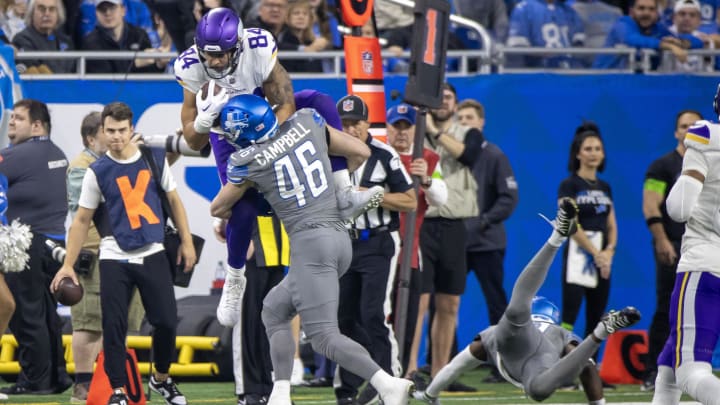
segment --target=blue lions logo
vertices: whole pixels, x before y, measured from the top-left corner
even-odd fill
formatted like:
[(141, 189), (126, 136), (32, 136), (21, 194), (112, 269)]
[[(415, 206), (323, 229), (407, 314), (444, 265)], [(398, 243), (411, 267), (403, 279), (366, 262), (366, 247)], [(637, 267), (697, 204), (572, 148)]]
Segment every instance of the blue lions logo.
[(231, 111), (226, 114), (225, 120), (222, 127), (226, 129), (226, 135), (230, 140), (235, 141), (239, 135), (243, 133), (245, 129), (249, 127), (249, 117), (244, 113), (237, 111)]

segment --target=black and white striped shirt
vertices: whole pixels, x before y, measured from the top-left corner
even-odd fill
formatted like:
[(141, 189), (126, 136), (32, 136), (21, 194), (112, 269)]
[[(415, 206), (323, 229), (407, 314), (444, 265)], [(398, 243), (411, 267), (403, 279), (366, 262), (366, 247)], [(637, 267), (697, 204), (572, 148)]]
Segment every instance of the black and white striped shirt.
[[(390, 146), (368, 135), (366, 142), (371, 151), (370, 157), (350, 176), (354, 185), (368, 188), (378, 185), (384, 187), (387, 193), (404, 193), (413, 187), (411, 178), (405, 169), (396, 151)], [(359, 229), (371, 229), (386, 226), (391, 230), (397, 230), (399, 226), (399, 212), (379, 207), (368, 211), (356, 219), (353, 227)]]

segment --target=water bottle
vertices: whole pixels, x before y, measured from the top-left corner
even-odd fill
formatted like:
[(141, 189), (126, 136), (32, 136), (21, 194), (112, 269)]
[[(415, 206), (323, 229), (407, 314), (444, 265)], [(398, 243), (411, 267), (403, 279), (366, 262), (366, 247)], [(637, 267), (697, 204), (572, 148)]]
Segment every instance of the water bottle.
[(221, 259), (217, 264), (210, 294), (213, 295), (221, 295), (223, 288), (225, 282), (226, 270), (224, 263)]

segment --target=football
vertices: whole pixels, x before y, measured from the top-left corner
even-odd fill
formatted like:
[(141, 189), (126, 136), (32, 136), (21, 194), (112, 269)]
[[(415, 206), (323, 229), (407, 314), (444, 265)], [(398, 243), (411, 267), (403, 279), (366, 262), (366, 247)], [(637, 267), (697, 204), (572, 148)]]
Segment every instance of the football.
[(66, 306), (71, 306), (77, 304), (81, 299), (83, 297), (84, 291), (82, 286), (74, 283), (70, 277), (66, 277), (59, 281), (58, 287), (54, 295), (58, 302)]
[[(203, 99), (207, 98), (211, 81), (207, 81), (203, 86), (202, 85), (201, 92)], [(222, 91), (222, 87), (216, 82), (213, 91), (214, 89), (213, 94), (215, 95)]]

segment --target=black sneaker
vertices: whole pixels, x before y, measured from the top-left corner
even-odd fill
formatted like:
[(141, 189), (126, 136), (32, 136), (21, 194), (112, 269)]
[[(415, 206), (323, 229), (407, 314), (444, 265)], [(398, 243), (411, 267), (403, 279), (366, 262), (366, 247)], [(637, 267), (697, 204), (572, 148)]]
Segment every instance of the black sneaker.
[(167, 405), (187, 405), (186, 397), (181, 393), (173, 381), (169, 376), (165, 381), (160, 382), (156, 381), (154, 375), (150, 376), (149, 386), (151, 390), (163, 396)]
[(10, 386), (6, 387), (0, 389), (0, 393), (8, 395), (50, 395), (55, 393), (55, 389), (53, 388), (42, 390), (38, 390), (32, 389), (23, 385), (15, 384)]
[(650, 392), (654, 391), (655, 387), (655, 382), (657, 375), (657, 371), (650, 371), (644, 379), (642, 384), (640, 388), (641, 391), (646, 392)]
[(610, 335), (618, 330), (631, 326), (640, 320), (641, 316), (640, 312), (635, 308), (631, 306), (628, 306), (619, 311), (611, 311), (602, 317), (602, 322), (606, 330)]
[(267, 404), (268, 396), (261, 395), (257, 394), (246, 394), (244, 395), (238, 395), (238, 400), (237, 405), (263, 405)]
[(123, 391), (119, 390), (120, 391), (115, 391), (110, 397), (108, 401), (107, 405), (128, 405), (129, 401), (127, 396)]
[(412, 372), (409, 376), (409, 379), (414, 383), (417, 391), (423, 391), (427, 388), (428, 384), (428, 383), (423, 377), (420, 373), (420, 370)]
[(575, 201), (572, 198), (566, 197), (561, 200), (556, 217), (554, 221), (554, 227), (561, 235), (567, 237), (573, 234), (577, 231), (577, 218), (578, 208)]
[(357, 405), (369, 405), (377, 403), (379, 400), (379, 396), (377, 392), (373, 386), (368, 383), (365, 387), (359, 394), (357, 398)]

